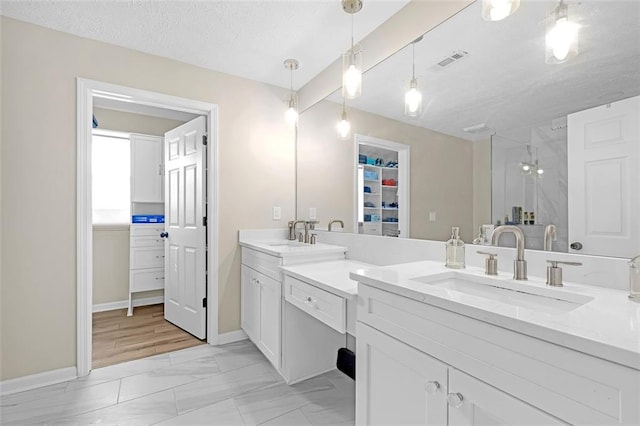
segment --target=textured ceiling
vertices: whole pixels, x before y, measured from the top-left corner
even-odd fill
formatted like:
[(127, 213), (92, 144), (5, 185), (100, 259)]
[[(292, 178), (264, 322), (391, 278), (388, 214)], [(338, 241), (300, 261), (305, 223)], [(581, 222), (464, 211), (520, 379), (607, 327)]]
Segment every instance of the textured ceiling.
[[(529, 142), (529, 128), (573, 112), (640, 94), (640, 0), (621, 1), (583, 0), (579, 3), (569, 2), (570, 11), (582, 26), (579, 35), (580, 54), (572, 60), (560, 65), (545, 65), (544, 38), (544, 17), (557, 6), (557, 1), (522, 1), (520, 8), (514, 15), (500, 22), (486, 22), (481, 19), (481, 3), (477, 2), (428, 33), (416, 46), (416, 74), (425, 99), (423, 116), (415, 120), (404, 117), (403, 97), (411, 75), (411, 47), (404, 49), (366, 73), (363, 79), (363, 96), (346, 104), (353, 107), (470, 140), (476, 135), (463, 132), (463, 128), (483, 123), (500, 135), (518, 139), (525, 143)], [(444, 68), (437, 69), (434, 65), (451, 54), (455, 49), (470, 53), (465, 58)], [(341, 103), (340, 95), (335, 93), (328, 99)], [(488, 137), (489, 131), (478, 136)]]
[[(339, 57), (350, 43), (351, 16), (342, 11), (340, 0), (283, 0), (279, 1), (197, 0), (170, 1), (150, 0), (107, 1), (31, 0), (2, 0), (2, 15), (65, 32), (181, 61), (202, 67), (284, 87), (289, 87), (289, 72), (282, 66), (285, 58), (297, 58), (300, 62), (300, 69), (294, 73), (294, 87), (299, 88)], [(363, 9), (355, 15), (354, 33), (357, 40), (361, 39), (404, 6), (409, 0), (365, 0)]]

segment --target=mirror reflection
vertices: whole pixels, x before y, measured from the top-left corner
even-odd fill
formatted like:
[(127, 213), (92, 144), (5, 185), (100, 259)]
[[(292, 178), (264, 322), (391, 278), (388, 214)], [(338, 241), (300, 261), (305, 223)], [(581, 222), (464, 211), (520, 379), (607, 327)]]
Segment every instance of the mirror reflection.
[[(479, 242), (480, 233), (491, 233), (491, 226), (514, 222), (526, 232), (528, 248), (544, 250), (546, 229), (548, 250), (629, 257), (640, 248), (640, 228), (633, 220), (633, 206), (638, 206), (638, 127), (640, 84), (640, 3), (633, 1), (586, 1), (568, 4), (569, 19), (576, 24), (577, 39), (554, 52), (547, 40), (559, 1), (523, 2), (515, 14), (495, 23), (482, 20), (481, 2), (477, 1), (363, 75), (362, 96), (345, 102), (352, 134), (344, 141), (335, 133), (343, 102), (339, 90), (301, 114), (298, 132), (297, 214), (304, 218), (314, 209), (323, 229), (331, 219), (344, 219), (346, 231), (447, 241), (454, 225), (460, 227), (460, 235), (466, 243)], [(405, 110), (405, 95), (413, 86), (422, 94), (421, 113), (408, 115)], [(404, 160), (396, 156), (399, 151), (407, 153)], [(501, 245), (513, 245), (502, 237)], [(388, 209), (394, 202), (398, 212)], [(556, 228), (550, 236), (548, 224)]]

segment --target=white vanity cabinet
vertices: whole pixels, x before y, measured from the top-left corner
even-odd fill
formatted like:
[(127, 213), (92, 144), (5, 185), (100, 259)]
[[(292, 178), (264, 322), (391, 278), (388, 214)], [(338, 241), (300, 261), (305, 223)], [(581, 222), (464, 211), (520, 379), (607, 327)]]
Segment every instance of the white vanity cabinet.
[(545, 424), (640, 424), (640, 371), (444, 309), (360, 283), (358, 289), (356, 424)]
[(286, 314), (283, 310), (284, 301), (283, 292), (283, 276), (281, 272), (281, 266), (298, 264), (324, 260), (342, 259), (345, 255), (345, 249), (338, 247), (332, 248), (326, 245), (318, 245), (318, 249), (309, 245), (296, 248), (287, 246), (282, 253), (277, 251), (277, 245), (254, 243), (254, 247), (264, 248), (264, 251), (252, 248), (249, 243), (243, 243), (242, 250), (241, 283), (241, 327), (250, 339), (262, 352), (269, 361), (281, 372), (283, 336), (282, 325)]

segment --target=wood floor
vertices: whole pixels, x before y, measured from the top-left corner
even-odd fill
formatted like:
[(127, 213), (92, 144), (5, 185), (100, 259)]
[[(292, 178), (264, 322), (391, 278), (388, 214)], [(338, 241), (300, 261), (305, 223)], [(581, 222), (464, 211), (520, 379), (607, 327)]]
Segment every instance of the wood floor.
[(133, 316), (127, 317), (125, 309), (93, 313), (93, 322), (92, 365), (93, 369), (128, 361), (200, 345), (205, 343), (174, 325), (164, 319), (164, 304), (136, 307)]

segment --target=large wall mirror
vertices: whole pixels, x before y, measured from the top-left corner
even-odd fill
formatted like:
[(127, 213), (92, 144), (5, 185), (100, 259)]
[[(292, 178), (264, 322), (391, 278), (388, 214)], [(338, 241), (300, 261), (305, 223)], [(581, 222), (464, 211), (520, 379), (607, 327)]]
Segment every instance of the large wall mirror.
[[(545, 63), (545, 23), (559, 1), (523, 1), (515, 14), (499, 22), (483, 21), (478, 0), (363, 75), (362, 97), (345, 102), (353, 132), (348, 140), (339, 139), (335, 128), (343, 107), (339, 90), (301, 114), (298, 128), (297, 183), (298, 216), (305, 219), (313, 208), (323, 228), (330, 219), (343, 219), (346, 232), (357, 232), (358, 188), (358, 138), (373, 138), (410, 147), (407, 212), (410, 220), (404, 237), (438, 240), (447, 240), (452, 226), (459, 226), (465, 243), (474, 241), (482, 224), (502, 224), (520, 220), (530, 248), (542, 249), (544, 229), (551, 223), (558, 229), (551, 250), (580, 252), (570, 248), (569, 231), (573, 222), (588, 220), (596, 234), (616, 234), (620, 241), (637, 229), (639, 161), (638, 117), (619, 123), (607, 117), (638, 107), (640, 91), (640, 1), (594, 1), (568, 2), (570, 18), (579, 24), (579, 54), (561, 64)], [(592, 126), (594, 137), (609, 138), (604, 132), (636, 132), (626, 165), (607, 163), (588, 176), (575, 177), (568, 158), (578, 158), (567, 146), (573, 130)], [(422, 114), (412, 119), (404, 114), (404, 96), (411, 78), (415, 48), (415, 75), (424, 97)], [(639, 253), (610, 250), (611, 244), (585, 237), (583, 253), (629, 257)], [(572, 122), (573, 114), (594, 108), (608, 110), (598, 126), (591, 116)], [(635, 192), (635, 206), (622, 206), (620, 211), (609, 211), (601, 205), (621, 204), (619, 198)], [(592, 195), (582, 193), (582, 211), (599, 207), (601, 211), (578, 212), (580, 206), (569, 195), (587, 187), (595, 190)], [(640, 241), (630, 241), (631, 250), (640, 251)], [(524, 219), (517, 209), (528, 214)], [(612, 192), (605, 184), (615, 186)]]

